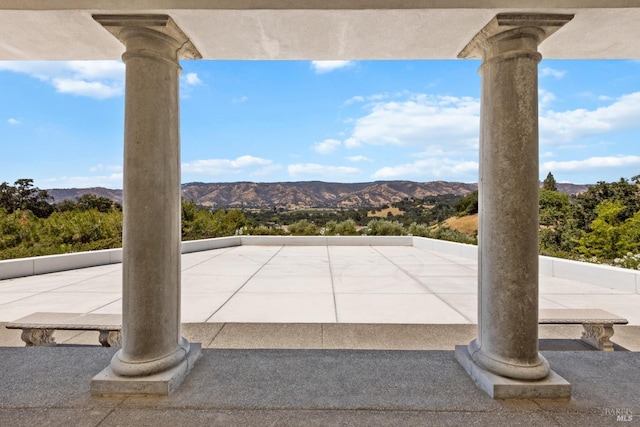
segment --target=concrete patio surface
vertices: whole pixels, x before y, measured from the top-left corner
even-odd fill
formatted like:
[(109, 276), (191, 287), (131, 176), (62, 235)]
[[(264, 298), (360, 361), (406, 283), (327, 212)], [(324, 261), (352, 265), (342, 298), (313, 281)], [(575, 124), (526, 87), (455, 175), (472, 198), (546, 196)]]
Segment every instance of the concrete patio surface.
[[(472, 259), (410, 246), (248, 246), (242, 245), (182, 255), (182, 323), (332, 323), (477, 324), (477, 262)], [(35, 312), (121, 313), (121, 264), (107, 265), (12, 279), (0, 280), (0, 322), (10, 322)], [(640, 294), (557, 277), (540, 275), (540, 308), (600, 308), (629, 319), (629, 325), (640, 325)]]
[(223, 426), (352, 425), (375, 426), (473, 425), (584, 426), (620, 425), (619, 413), (627, 417), (626, 425), (640, 424), (640, 311), (640, 295), (572, 280), (541, 275), (540, 308), (601, 308), (629, 319), (629, 325), (615, 327), (613, 354), (596, 351), (579, 340), (582, 326), (540, 325), (540, 348), (556, 372), (573, 385), (571, 400), (493, 400), (477, 387), (454, 358), (454, 345), (466, 344), (476, 336), (476, 261), (410, 246), (237, 246), (182, 255), (182, 335), (203, 345), (203, 354), (183, 384), (169, 397), (91, 398), (88, 382), (107, 365), (115, 349), (98, 347), (97, 332), (56, 331), (57, 347), (24, 348), (19, 331), (4, 329), (5, 323), (35, 312), (121, 313), (121, 264), (114, 264), (0, 281), (0, 357), (2, 369), (0, 385), (0, 426), (157, 426), (218, 425)]

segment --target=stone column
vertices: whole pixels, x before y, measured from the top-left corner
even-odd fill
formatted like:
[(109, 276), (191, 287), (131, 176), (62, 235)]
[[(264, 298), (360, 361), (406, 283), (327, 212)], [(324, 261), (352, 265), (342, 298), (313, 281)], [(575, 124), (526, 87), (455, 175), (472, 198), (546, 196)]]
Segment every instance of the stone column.
[[(188, 39), (167, 15), (118, 16), (93, 16), (100, 23), (126, 46), (122, 58), (126, 65), (124, 160), (123, 275), (123, 314), (122, 349), (115, 354), (108, 369), (109, 381), (96, 377), (92, 383), (92, 394), (168, 394), (187, 372), (199, 352), (199, 345), (194, 348), (180, 335), (181, 223), (179, 116), (179, 57), (198, 57), (197, 52)], [(155, 387), (142, 388), (130, 381), (118, 382), (119, 377), (130, 379), (143, 378), (147, 385), (149, 376), (164, 377)]]
[(492, 20), (461, 53), (460, 57), (482, 57), (482, 64), (479, 71), (482, 78), (480, 146), (479, 209), (479, 244), (478, 265), (479, 296), (478, 337), (468, 345), (468, 354), (472, 362), (485, 370), (503, 377), (521, 380), (542, 380), (550, 374), (549, 363), (538, 353), (538, 201), (539, 179), (538, 148), (538, 64), (541, 58), (537, 48), (542, 41), (572, 17), (564, 15), (501, 14)]

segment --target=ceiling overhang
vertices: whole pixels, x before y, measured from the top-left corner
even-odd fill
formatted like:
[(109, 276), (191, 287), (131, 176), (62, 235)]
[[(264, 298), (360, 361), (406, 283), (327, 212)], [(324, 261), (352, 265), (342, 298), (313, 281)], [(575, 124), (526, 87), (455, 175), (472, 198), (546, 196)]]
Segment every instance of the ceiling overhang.
[(640, 0), (610, 0), (606, 2), (589, 0), (522, 0), (518, 2), (501, 0), (416, 0), (412, 1), (386, 0), (309, 0), (305, 1), (249, 0), (90, 0), (4, 0), (0, 6), (0, 60), (78, 60), (119, 59), (123, 51), (123, 45), (94, 19), (93, 15), (165, 14), (170, 16), (187, 36), (205, 59), (278, 60), (450, 59), (454, 59), (483, 27), (499, 13), (547, 13), (576, 15), (571, 21), (542, 43), (539, 50), (545, 58), (574, 59), (640, 59)]

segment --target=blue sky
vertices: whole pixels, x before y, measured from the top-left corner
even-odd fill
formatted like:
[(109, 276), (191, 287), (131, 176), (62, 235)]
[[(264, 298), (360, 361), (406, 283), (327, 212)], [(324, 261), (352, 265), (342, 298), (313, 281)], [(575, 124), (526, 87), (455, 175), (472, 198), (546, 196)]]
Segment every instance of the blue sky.
[[(433, 61), (182, 61), (181, 106), (182, 183), (247, 181), (266, 182), (319, 180), (339, 182), (364, 182), (378, 180), (450, 181), (477, 182), (480, 78), (476, 72), (480, 62), (473, 60)], [(33, 178), (39, 188), (100, 187), (122, 188), (122, 170), (124, 66), (120, 61), (66, 62), (0, 62), (0, 147), (0, 180), (11, 183), (20, 178)], [(540, 178), (551, 171), (559, 182), (591, 183), (629, 178), (640, 173), (640, 61), (543, 61), (540, 65)]]

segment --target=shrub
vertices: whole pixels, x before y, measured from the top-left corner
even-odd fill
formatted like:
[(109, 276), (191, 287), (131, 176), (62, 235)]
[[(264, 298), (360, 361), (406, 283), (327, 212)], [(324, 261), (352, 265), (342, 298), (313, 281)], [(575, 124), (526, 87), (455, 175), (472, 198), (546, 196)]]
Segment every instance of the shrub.
[(397, 236), (406, 235), (406, 232), (404, 228), (403, 224), (397, 221), (392, 221), (381, 219), (373, 219), (368, 223), (367, 230), (366, 234), (374, 236)]
[(291, 235), (302, 236), (307, 236), (320, 235), (320, 230), (314, 223), (310, 222), (305, 219), (302, 219), (288, 226), (288, 230)]

